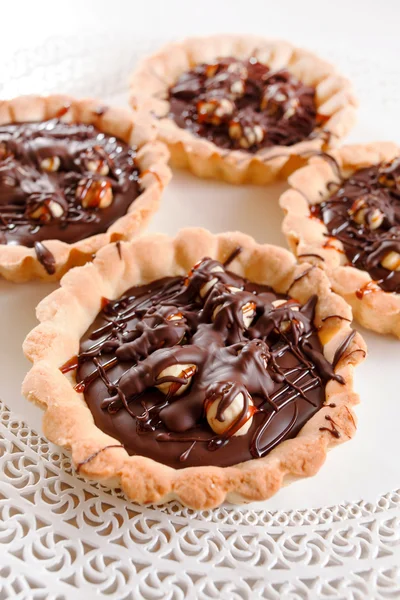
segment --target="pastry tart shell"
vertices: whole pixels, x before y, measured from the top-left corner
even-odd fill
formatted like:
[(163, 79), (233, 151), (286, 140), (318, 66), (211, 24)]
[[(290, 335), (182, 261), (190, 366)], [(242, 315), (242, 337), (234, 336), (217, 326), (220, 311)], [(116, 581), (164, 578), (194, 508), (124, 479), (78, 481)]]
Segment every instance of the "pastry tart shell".
[[(269, 245), (260, 245), (246, 235), (237, 232), (214, 235), (203, 229), (184, 229), (174, 239), (160, 234), (146, 236), (128, 243), (111, 244), (99, 251), (94, 261), (71, 271), (63, 277), (60, 288), (43, 300), (36, 310), (40, 323), (27, 337), (24, 343), (24, 352), (33, 365), (23, 384), (23, 392), (27, 398), (45, 410), (43, 429), (49, 440), (71, 451), (73, 463), (81, 475), (109, 486), (123, 489), (128, 498), (142, 504), (157, 504), (176, 499), (195, 509), (213, 508), (225, 501), (240, 503), (267, 499), (289, 482), (316, 474), (324, 462), (329, 449), (353, 437), (356, 427), (353, 407), (359, 400), (353, 389), (353, 369), (365, 357), (365, 344), (357, 332), (336, 366), (336, 373), (343, 377), (344, 385), (332, 380), (326, 384), (326, 403), (306, 424), (295, 438), (282, 442), (265, 457), (224, 468), (212, 466), (193, 467), (176, 470), (143, 456), (129, 456), (119, 442), (97, 428), (83, 395), (74, 390), (74, 377), (61, 374), (60, 367), (78, 352), (81, 338), (101, 310), (102, 298), (117, 299), (128, 289), (167, 276), (185, 275), (200, 258), (208, 256), (224, 262), (238, 245), (243, 249), (228, 269), (256, 283), (271, 285), (277, 292), (285, 293), (290, 287), (290, 294), (304, 304), (314, 293), (318, 295), (315, 318), (325, 357), (332, 362), (336, 350), (351, 332), (351, 309), (345, 301), (331, 291), (330, 283), (322, 270), (306, 264), (297, 264), (293, 254), (284, 249)], [(339, 434), (336, 438), (326, 427), (326, 416), (333, 420)]]

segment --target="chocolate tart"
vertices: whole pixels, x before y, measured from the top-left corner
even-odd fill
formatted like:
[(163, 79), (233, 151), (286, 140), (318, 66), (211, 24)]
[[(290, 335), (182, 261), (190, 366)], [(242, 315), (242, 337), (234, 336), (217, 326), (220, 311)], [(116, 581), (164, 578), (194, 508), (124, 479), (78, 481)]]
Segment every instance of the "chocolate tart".
[(352, 406), (359, 401), (352, 384), (353, 367), (366, 356), (362, 337), (351, 329), (351, 307), (332, 291), (323, 271), (310, 265), (298, 265), (290, 252), (274, 246), (256, 244), (252, 238), (239, 233), (213, 235), (202, 229), (185, 229), (174, 240), (163, 235), (147, 236), (132, 242), (112, 244), (100, 251), (94, 262), (68, 272), (61, 281), (61, 287), (41, 302), (36, 312), (41, 323), (26, 338), (23, 351), (34, 364), (23, 383), (25, 397), (45, 408), (44, 431), (50, 440), (72, 451), (73, 463), (80, 474), (111, 486), (121, 487), (130, 499), (142, 503), (160, 503), (175, 498), (196, 509), (215, 507), (225, 500), (238, 503), (266, 499), (291, 480), (314, 475), (325, 461), (327, 450), (351, 438), (356, 429)]
[(145, 107), (158, 117), (159, 138), (169, 146), (173, 166), (186, 168), (201, 177), (221, 179), (236, 184), (247, 182), (261, 184), (286, 176), (302, 163), (302, 154), (309, 150), (319, 150), (336, 144), (349, 130), (354, 123), (356, 102), (349, 81), (337, 73), (334, 67), (311, 53), (285, 42), (248, 35), (214, 35), (209, 37), (188, 39), (167, 46), (141, 62), (131, 80), (131, 105), (136, 108)]
[(400, 337), (400, 149), (393, 143), (384, 142), (362, 145), (349, 145), (335, 151), (310, 158), (309, 164), (292, 174), (289, 179), (290, 189), (281, 196), (280, 203), (286, 215), (283, 222), (283, 231), (292, 250), (300, 261), (309, 262), (325, 270), (329, 277), (334, 291), (342, 296), (352, 306), (354, 315), (361, 325), (379, 333), (390, 333)]
[(158, 207), (163, 190), (171, 176), (167, 163), (169, 155), (166, 146), (157, 140), (153, 119), (147, 114), (101, 105), (98, 101), (89, 99), (78, 100), (65, 96), (54, 95), (46, 97), (26, 96), (0, 102), (0, 275), (12, 281), (25, 281), (35, 277), (47, 280), (57, 280), (71, 267), (84, 264), (103, 246), (112, 241), (132, 239), (145, 226)]

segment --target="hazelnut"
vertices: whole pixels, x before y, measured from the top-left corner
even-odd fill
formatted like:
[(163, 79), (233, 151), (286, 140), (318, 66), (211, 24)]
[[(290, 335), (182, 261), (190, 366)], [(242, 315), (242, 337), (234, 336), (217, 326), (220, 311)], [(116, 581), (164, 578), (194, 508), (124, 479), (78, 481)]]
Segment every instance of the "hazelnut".
[(274, 112), (279, 104), (281, 105), (289, 100), (287, 94), (281, 91), (274, 86), (270, 86), (272, 87), (267, 88), (264, 93), (261, 100), (260, 107), (262, 111), (268, 109)]
[(368, 208), (363, 208), (354, 213), (353, 220), (357, 223), (361, 225), (368, 225), (372, 231), (380, 227), (383, 222), (384, 218), (384, 214), (378, 209), (374, 209), (370, 212)]
[(233, 95), (237, 96), (241, 96), (244, 94), (245, 88), (244, 82), (240, 79), (238, 79), (232, 83), (230, 87), (230, 91)]
[(57, 202), (53, 200), (46, 200), (41, 203), (36, 205), (32, 211), (28, 210), (28, 216), (29, 218), (43, 222), (48, 222), (54, 219), (58, 219), (64, 214), (64, 210), (62, 206)]
[[(292, 325), (290, 320), (284, 320), (280, 323), (279, 328), (280, 333), (285, 333), (289, 331)], [(283, 299), (280, 299), (273, 301), (272, 304), (274, 308), (278, 308), (290, 302), (290, 301), (285, 300)], [(290, 308), (294, 311), (298, 311), (300, 307), (296, 306), (293, 306)], [(302, 326), (302, 322), (299, 322), (301, 326)]]
[(228, 99), (223, 98), (221, 99), (211, 99), (198, 102), (197, 107), (199, 122), (206, 122), (215, 125), (220, 125), (225, 120), (232, 115), (234, 108), (234, 104)]
[(87, 162), (87, 166), (88, 170), (94, 173), (96, 173), (102, 176), (104, 176), (108, 175), (109, 171), (109, 167), (106, 161), (102, 159), (92, 159)]
[(242, 127), (239, 121), (232, 121), (229, 126), (229, 134), (231, 138), (239, 140), (239, 145), (243, 148), (247, 149), (254, 145), (262, 142), (264, 138), (264, 132), (261, 126), (257, 125), (247, 126)]
[(252, 322), (256, 313), (256, 304), (252, 301), (248, 302), (242, 307), (243, 319), (244, 324), (245, 328), (248, 328)]
[(85, 179), (81, 179), (76, 190), (76, 198), (81, 204), (83, 208), (99, 208), (104, 209), (111, 205), (113, 198), (112, 186), (109, 181), (105, 180)]
[(398, 252), (394, 251), (390, 251), (381, 261), (381, 265), (385, 268), (392, 271), (400, 271), (400, 255)]
[(299, 105), (299, 99), (296, 97), (290, 97), (290, 94), (279, 84), (275, 84), (266, 89), (262, 97), (260, 105), (261, 110), (266, 111), (271, 115), (274, 115), (280, 113), (283, 119), (290, 119), (295, 113)]
[[(256, 303), (249, 301), (242, 306), (243, 323), (246, 330), (250, 326), (255, 316), (256, 312)], [(224, 304), (219, 304), (221, 305), (217, 305), (213, 312), (212, 317), (214, 321), (219, 311), (223, 308)], [(240, 289), (232, 286), (228, 286), (228, 289), (234, 294), (241, 291)]]
[(0, 160), (4, 160), (7, 158), (13, 154), (8, 150), (6, 145), (4, 142), (0, 142)]
[[(211, 280), (207, 282), (200, 288), (200, 292), (199, 293), (201, 298), (204, 298), (212, 288), (218, 281), (218, 278), (212, 278)], [(210, 272), (212, 273), (219, 272), (223, 272), (224, 270), (223, 268), (217, 265), (216, 266), (212, 268)]]
[(240, 139), (242, 136), (242, 128), (241, 124), (237, 121), (232, 121), (229, 125), (229, 136), (233, 139)]
[(218, 69), (219, 66), (218, 63), (213, 63), (215, 64), (207, 64), (205, 67), (204, 72), (206, 77), (209, 78), (213, 77), (216, 73)]
[(368, 206), (364, 198), (359, 198), (354, 202), (352, 206), (348, 212), (350, 216), (357, 224), (362, 225), (368, 225), (372, 231), (380, 227), (383, 222), (384, 218), (384, 214), (377, 208), (371, 210)]
[(52, 156), (54, 157), (49, 157), (45, 158), (40, 162), (40, 166), (43, 171), (50, 172), (55, 172), (59, 170), (61, 163), (60, 158), (57, 156)]
[(182, 383), (174, 381), (167, 381), (160, 384), (156, 384), (157, 388), (166, 395), (173, 396), (177, 396), (182, 394), (187, 389), (191, 382), (192, 378), (196, 371), (196, 366), (192, 364), (176, 364), (165, 368), (158, 374), (157, 380), (167, 377), (179, 378), (185, 380), (185, 383)]
[(242, 79), (246, 79), (248, 75), (248, 73), (247, 69), (242, 63), (238, 62), (233, 62), (228, 66), (227, 70), (229, 73), (233, 73), (237, 75)]
[(373, 230), (378, 229), (382, 224), (384, 220), (384, 214), (378, 209), (374, 209), (370, 215), (369, 214), (368, 221), (369, 227)]
[(286, 110), (283, 116), (284, 119), (289, 119), (296, 113), (296, 109), (297, 109), (299, 105), (299, 101), (297, 98), (293, 98), (288, 102)]
[(274, 301), (273, 300), (272, 305), (275, 307), (273, 308), (278, 308), (283, 305), (287, 303), (287, 300), (282, 299), (278, 299)]
[(171, 314), (165, 319), (168, 321), (173, 321), (182, 320), (184, 317), (182, 313), (180, 312), (172, 314)]
[(399, 158), (396, 158), (382, 167), (381, 174), (378, 179), (380, 184), (391, 188), (396, 187), (400, 184), (400, 174), (399, 170), (400, 164)]
[[(218, 397), (213, 401), (209, 403), (206, 402), (206, 417), (209, 425), (213, 431), (219, 435), (222, 435), (230, 429), (240, 417), (243, 412), (245, 401), (243, 392), (239, 392), (235, 397), (228, 407), (223, 412), (223, 421), (217, 420), (217, 412), (223, 397), (222, 396)], [(253, 410), (254, 405), (251, 397), (246, 391), (249, 408), (248, 414), (244, 416), (245, 421), (239, 429), (232, 434), (235, 436), (245, 435), (251, 427), (253, 416)]]

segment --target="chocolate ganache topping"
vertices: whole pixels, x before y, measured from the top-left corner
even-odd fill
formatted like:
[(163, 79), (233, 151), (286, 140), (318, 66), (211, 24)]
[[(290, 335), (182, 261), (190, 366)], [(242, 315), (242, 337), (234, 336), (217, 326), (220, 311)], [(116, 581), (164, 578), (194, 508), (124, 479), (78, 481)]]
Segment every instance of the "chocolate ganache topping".
[(347, 257), (355, 267), (367, 271), (379, 286), (386, 291), (400, 293), (400, 157), (388, 164), (383, 164), (359, 170), (341, 184), (339, 189), (326, 201), (316, 207), (315, 215), (323, 220), (331, 236), (341, 241)]
[(211, 464), (225, 466), (264, 456), (283, 440), (295, 436), (308, 419), (324, 405), (326, 382), (331, 379), (344, 382), (333, 370), (351, 340), (351, 335), (338, 350), (332, 366), (324, 357), (313, 319), (317, 299), (315, 295), (303, 306), (289, 296), (275, 293), (270, 287), (252, 283), (226, 270), (222, 264), (207, 257), (196, 265), (187, 277), (170, 277), (128, 290), (120, 300), (103, 302), (103, 309), (82, 340), (79, 354), (61, 368), (64, 373), (77, 368), (77, 391), (82, 392), (99, 428), (119, 440), (130, 454), (140, 454), (176, 468)]
[(225, 149), (244, 149), (251, 152), (276, 145), (289, 146), (309, 138), (317, 124), (317, 116), (314, 88), (304, 85), (286, 69), (274, 71), (254, 58), (243, 61), (228, 57), (219, 59), (214, 64), (201, 64), (180, 76), (177, 82), (169, 90), (170, 116), (179, 126), (207, 139)]
[(104, 231), (117, 219), (126, 213), (129, 206), (140, 193), (138, 182), (139, 173), (135, 161), (135, 151), (122, 141), (98, 131), (94, 126), (80, 123), (71, 125), (56, 119), (45, 122), (0, 125), (0, 244), (19, 244), (35, 248), (39, 259), (48, 250), (40, 243), (44, 240), (57, 239), (71, 243)]

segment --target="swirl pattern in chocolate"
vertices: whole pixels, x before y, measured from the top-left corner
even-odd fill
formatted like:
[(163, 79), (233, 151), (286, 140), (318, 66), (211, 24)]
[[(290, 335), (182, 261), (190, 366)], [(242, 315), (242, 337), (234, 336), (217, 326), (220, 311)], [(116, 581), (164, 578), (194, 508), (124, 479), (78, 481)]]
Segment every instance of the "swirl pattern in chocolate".
[(341, 185), (328, 200), (321, 203), (316, 209), (315, 214), (323, 220), (331, 236), (341, 241), (347, 257), (352, 265), (369, 273), (371, 277), (384, 291), (400, 293), (400, 159), (396, 159), (388, 164), (382, 164), (358, 170), (347, 179), (343, 181)]
[[(206, 257), (185, 277), (170, 277), (128, 290), (120, 300), (104, 302), (104, 308), (82, 340), (79, 354), (60, 369), (64, 372), (77, 368), (77, 390), (83, 393), (98, 427), (118, 440), (130, 454), (140, 454), (176, 468), (211, 464), (225, 466), (264, 456), (283, 440), (295, 436), (301, 428), (325, 403), (325, 383), (331, 379), (342, 380), (324, 356), (313, 320), (317, 298), (312, 296), (303, 307), (290, 296), (275, 293), (270, 287), (252, 283), (230, 272), (219, 262)], [(334, 360), (334, 366), (347, 348), (345, 343)]]
[(124, 142), (97, 130), (94, 126), (80, 123), (71, 124), (55, 119), (51, 121), (0, 125), (0, 244), (19, 244), (35, 248), (39, 258), (43, 255), (42, 240), (57, 239), (71, 244), (89, 236), (106, 231), (109, 226), (127, 212), (128, 207), (140, 193), (138, 182), (139, 173), (135, 160), (135, 151)]
[(277, 145), (282, 146), (289, 146), (306, 139), (310, 137), (317, 125), (317, 113), (315, 101), (315, 89), (303, 84), (286, 69), (274, 71), (254, 58), (243, 61), (229, 57), (218, 59), (214, 64), (201, 64), (180, 76), (177, 82), (169, 89), (170, 116), (180, 128), (190, 129), (194, 134), (204, 137), (225, 149), (244, 149), (250, 152)]

